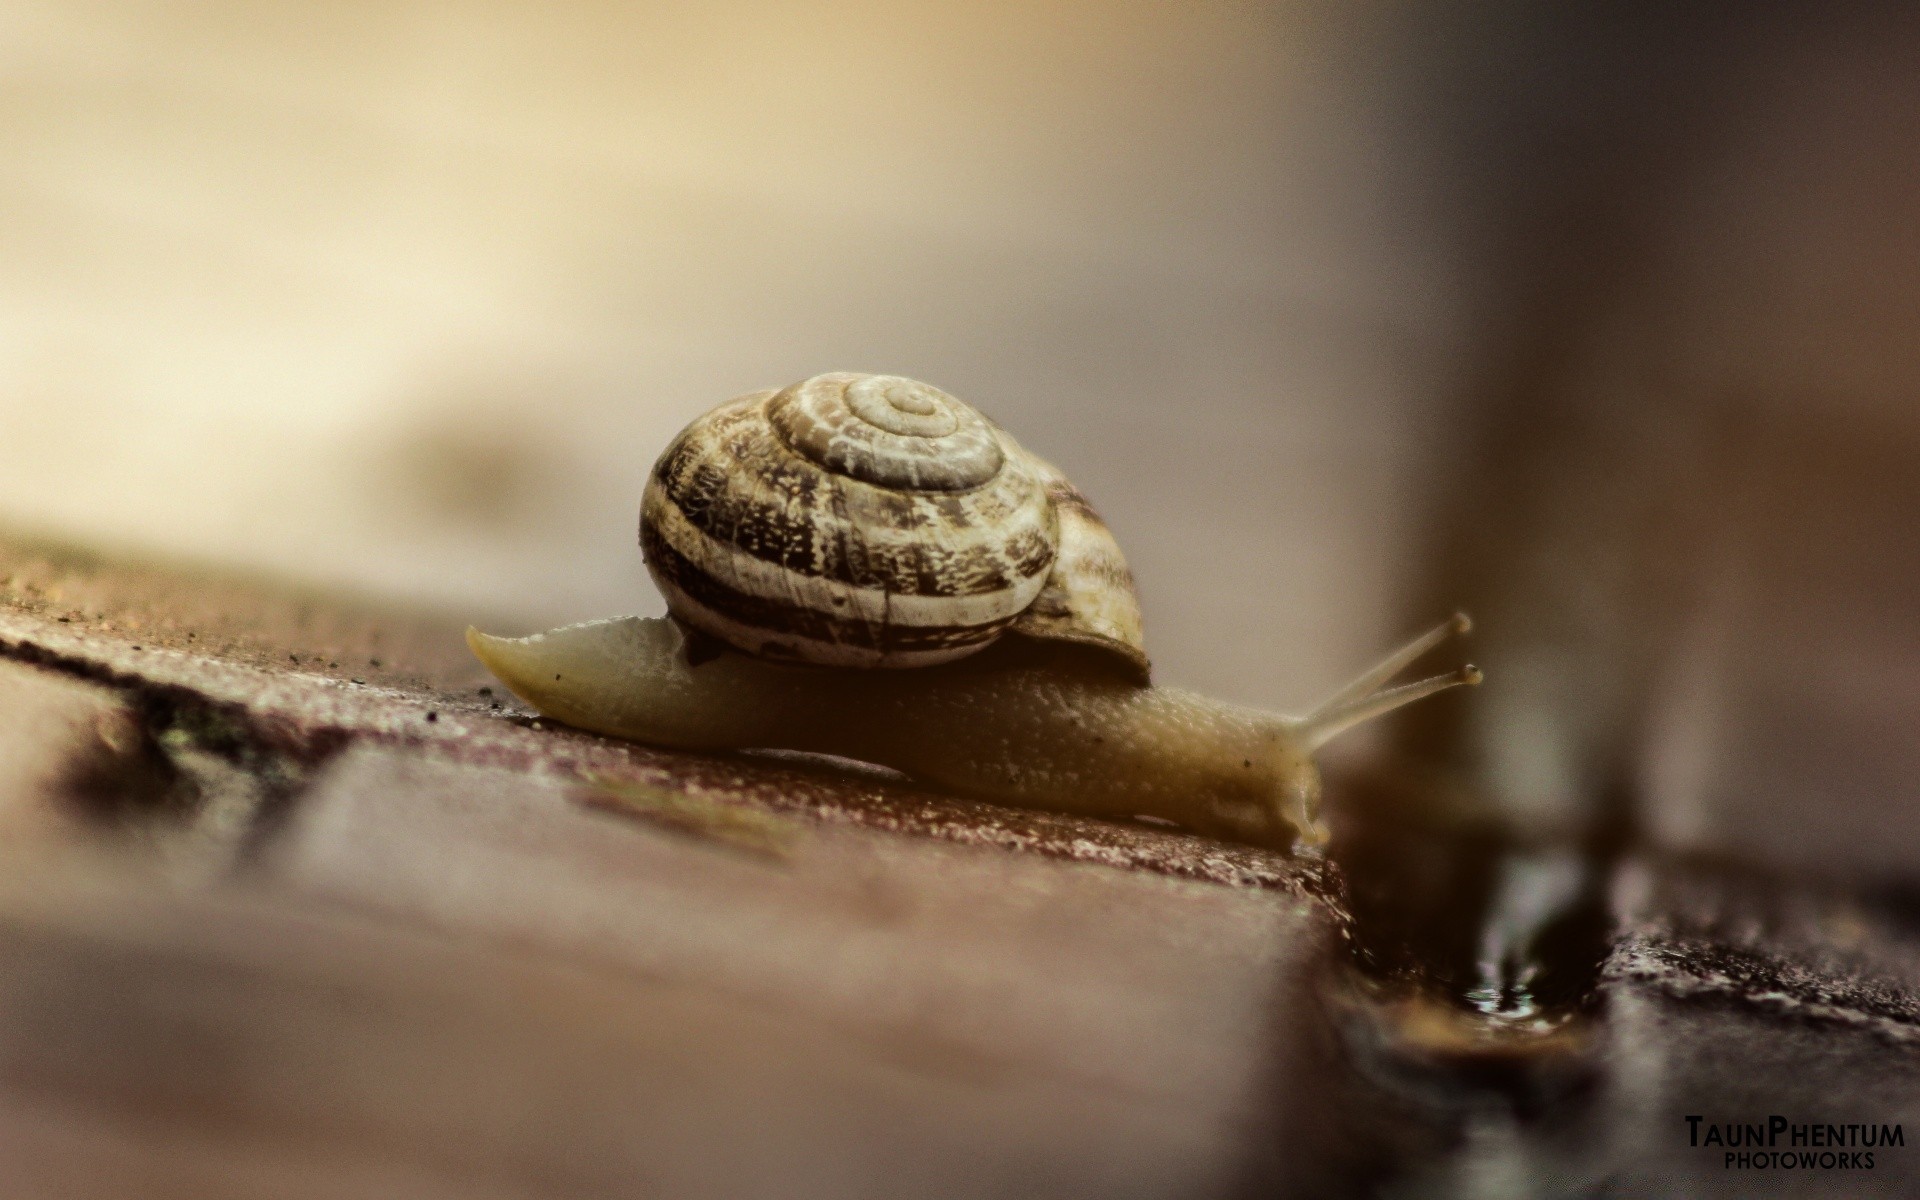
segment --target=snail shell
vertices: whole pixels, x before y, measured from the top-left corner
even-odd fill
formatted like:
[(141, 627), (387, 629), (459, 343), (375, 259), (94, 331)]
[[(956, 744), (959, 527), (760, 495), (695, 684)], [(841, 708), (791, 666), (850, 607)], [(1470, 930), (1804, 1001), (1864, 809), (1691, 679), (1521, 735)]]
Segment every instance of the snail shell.
[(974, 409), (936, 387), (899, 376), (830, 373), (779, 390), (744, 395), (697, 419), (670, 444), (649, 475), (642, 502), (640, 540), (647, 565), (676, 619), (754, 656), (844, 667), (920, 667), (965, 657), (1006, 633), (1093, 646), (1120, 672), (1144, 684), (1149, 671), (1132, 577), (1112, 536), (1074, 485)]

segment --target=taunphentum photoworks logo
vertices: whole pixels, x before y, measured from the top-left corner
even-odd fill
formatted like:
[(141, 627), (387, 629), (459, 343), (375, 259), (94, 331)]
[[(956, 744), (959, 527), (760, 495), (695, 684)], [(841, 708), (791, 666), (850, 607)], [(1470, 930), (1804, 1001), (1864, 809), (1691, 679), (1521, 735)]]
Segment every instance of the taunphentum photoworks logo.
[(1727, 1170), (1825, 1171), (1830, 1170), (1876, 1170), (1876, 1152), (1884, 1153), (1890, 1148), (1905, 1148), (1902, 1124), (1796, 1122), (1775, 1114), (1760, 1122), (1710, 1122), (1702, 1115), (1687, 1115), (1689, 1146), (1722, 1152)]

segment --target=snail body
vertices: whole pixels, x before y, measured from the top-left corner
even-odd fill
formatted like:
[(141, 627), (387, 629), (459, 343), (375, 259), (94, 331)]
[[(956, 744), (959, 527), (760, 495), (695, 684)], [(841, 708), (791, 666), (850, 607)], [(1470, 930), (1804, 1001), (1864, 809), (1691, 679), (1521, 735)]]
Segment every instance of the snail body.
[(1011, 805), (1110, 817), (1154, 816), (1210, 835), (1282, 849), (1324, 839), (1313, 750), (1344, 729), (1426, 695), (1480, 678), (1473, 668), (1390, 689), (1387, 680), (1468, 622), (1460, 615), (1409, 643), (1305, 717), (1282, 716), (1151, 683), (1131, 578), (1111, 534), (1064, 476), (960, 402), (921, 383), (888, 376), (831, 375), (740, 398), (698, 420), (671, 443), (651, 473), (642, 504), (642, 551), (669, 604), (669, 618), (614, 617), (513, 640), (468, 631), (469, 647), (496, 676), (544, 715), (590, 731), (688, 751), (779, 749), (828, 754), (890, 766), (937, 789)]

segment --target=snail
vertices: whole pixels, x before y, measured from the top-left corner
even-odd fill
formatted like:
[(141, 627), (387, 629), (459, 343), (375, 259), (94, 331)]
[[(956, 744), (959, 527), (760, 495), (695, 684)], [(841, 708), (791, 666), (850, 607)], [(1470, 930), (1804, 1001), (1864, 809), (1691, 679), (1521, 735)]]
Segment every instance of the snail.
[(1481, 679), (1475, 667), (1391, 688), (1390, 678), (1470, 623), (1458, 614), (1396, 651), (1304, 717), (1285, 716), (1152, 684), (1132, 578), (1112, 534), (1066, 477), (963, 402), (925, 383), (895, 376), (836, 373), (737, 398), (693, 422), (665, 450), (644, 485), (640, 537), (645, 562), (668, 603), (668, 617), (599, 620), (514, 640), (468, 631), (470, 649), (505, 685), (545, 716), (587, 730), (681, 751), (792, 749), (886, 765), (939, 790), (1015, 806), (1119, 818), (1155, 817), (1210, 835), (1280, 849), (1324, 841), (1314, 751), (1343, 730), (1433, 693)]

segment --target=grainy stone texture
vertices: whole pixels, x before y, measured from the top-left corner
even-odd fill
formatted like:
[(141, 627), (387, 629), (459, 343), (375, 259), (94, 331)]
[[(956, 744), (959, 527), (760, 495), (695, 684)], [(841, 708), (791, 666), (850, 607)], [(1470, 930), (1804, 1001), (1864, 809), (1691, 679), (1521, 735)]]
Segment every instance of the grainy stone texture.
[[(1887, 906), (1759, 873), (1668, 862), (1636, 865), (1623, 873), (1617, 901), (1625, 929), (1604, 971), (1609, 1075), (1594, 1127), (1612, 1149), (1612, 1186), (1619, 1195), (1908, 1196), (1920, 1189), (1920, 1004), (1920, 938)], [(1764, 1124), (1775, 1114), (1788, 1121), (1758, 1152), (1847, 1151), (1810, 1134), (1796, 1145), (1793, 1126), (1865, 1124), (1902, 1127), (1904, 1145), (1873, 1148), (1871, 1170), (1862, 1156), (1811, 1169), (1727, 1160), (1756, 1148), (1696, 1145), (1689, 1115), (1703, 1118), (1696, 1135), (1704, 1142), (1706, 1124)]]
[(259, 743), (304, 763), (321, 759), (351, 742), (377, 743), (539, 774), (611, 778), (799, 812), (809, 820), (854, 824), (1224, 882), (1317, 893), (1327, 889), (1320, 865), (1174, 832), (1009, 809), (928, 794), (871, 771), (855, 773), (776, 756), (715, 758), (665, 753), (550, 726), (498, 687), (464, 649), (461, 622), (286, 591), (252, 581), (206, 578), (158, 568), (124, 568), (63, 549), (7, 545), (0, 608), (0, 653), (155, 695), (179, 697), (231, 716)]
[[(13, 545), (0, 572), (0, 715), (56, 780), (98, 757), (101, 722), (121, 721), (158, 783), (119, 789), (106, 828), (144, 830), (131, 855), (32, 856), (0, 889), (0, 1027), (15, 1031), (0, 1052), (0, 1188), (7, 1195), (1213, 1195), (1238, 1189), (1318, 1191), (1363, 1169), (1364, 1147), (1321, 1136), (1337, 1058), (1310, 985), (1342, 931), (1322, 868), (1167, 830), (1010, 811), (919, 792), (887, 774), (782, 758), (674, 756), (551, 727), (492, 693), (459, 644), (459, 623), (289, 595), (260, 583), (117, 566), (60, 551)], [(218, 853), (152, 855), (189, 834)]]
[(1617, 901), (1625, 928), (1608, 965), (1608, 978), (1680, 999), (1715, 999), (1798, 1022), (1859, 1031), (1920, 1053), (1920, 933), (1910, 912), (1894, 898), (1810, 885), (1762, 871), (1672, 863), (1638, 865), (1623, 873)]
[(1605, 902), (1615, 928), (1588, 1002), (1555, 1034), (1530, 1040), (1476, 1025), (1469, 1011), (1369, 990), (1337, 951), (1354, 930), (1328, 868), (1166, 830), (1015, 811), (927, 794), (884, 772), (782, 756), (677, 756), (549, 726), (490, 688), (459, 644), (460, 623), (189, 571), (122, 566), (46, 547), (0, 543), (0, 801), (9, 852), (0, 901), (0, 1196), (1182, 1195), (1901, 1195), (1920, 1190), (1910, 1148), (1879, 1149), (1875, 1171), (1727, 1171), (1717, 1149), (1689, 1146), (1686, 1118), (1920, 1125), (1920, 951), (1910, 894), (1697, 862), (1630, 858)]
[[(1581, 1021), (1585, 1072), (1543, 1096), (1540, 1073), (1458, 1088), (1420, 1119), (1445, 1126), (1453, 1148), (1410, 1167), (1400, 1194), (1441, 1197), (1524, 1195), (1624, 1197), (1911, 1196), (1920, 1192), (1920, 1054), (1920, 942), (1908, 918), (1885, 902), (1755, 871), (1671, 860), (1633, 861), (1619, 873), (1613, 901), (1619, 928), (1589, 1016)], [(1833, 1145), (1825, 1130), (1794, 1140), (1795, 1126), (1838, 1126), (1844, 1144), (1849, 1124), (1901, 1128), (1901, 1145)], [(1725, 1144), (1728, 1125), (1763, 1126), (1770, 1141), (1757, 1147)], [(1803, 1152), (1857, 1155), (1785, 1166), (1776, 1158), (1739, 1160), (1738, 1155)], [(1720, 1144), (1709, 1144), (1708, 1125), (1721, 1126)]]

